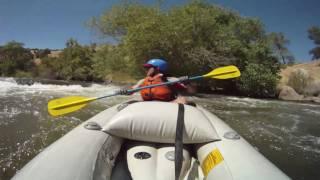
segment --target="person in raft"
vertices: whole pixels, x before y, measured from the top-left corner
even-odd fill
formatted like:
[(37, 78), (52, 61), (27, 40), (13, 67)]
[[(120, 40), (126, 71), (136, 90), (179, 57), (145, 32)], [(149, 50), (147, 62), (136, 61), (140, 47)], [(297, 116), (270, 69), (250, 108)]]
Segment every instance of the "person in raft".
[[(187, 86), (182, 83), (174, 83), (176, 84), (169, 85), (165, 85), (152, 88), (144, 89), (140, 91), (141, 96), (144, 101), (153, 101), (153, 100), (157, 101), (174, 102), (178, 103), (187, 104), (187, 101), (185, 97), (180, 95), (179, 92), (182, 92), (188, 90)], [(170, 78), (166, 76), (166, 73), (168, 68), (168, 64), (165, 60), (161, 59), (152, 59), (147, 62), (147, 63), (143, 65), (146, 70), (146, 77), (138, 82), (137, 84), (132, 87), (132, 88), (136, 88), (156, 84), (158, 84), (172, 80), (177, 80), (177, 78), (170, 77)]]

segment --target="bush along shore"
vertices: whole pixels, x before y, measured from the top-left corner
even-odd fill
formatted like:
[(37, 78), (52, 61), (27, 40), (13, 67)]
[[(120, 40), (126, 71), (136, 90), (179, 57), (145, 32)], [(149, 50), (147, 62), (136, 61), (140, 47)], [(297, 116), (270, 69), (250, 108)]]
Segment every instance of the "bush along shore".
[[(241, 78), (230, 80), (197, 81), (198, 88), (203, 91), (262, 98), (274, 98), (278, 96), (277, 88), (280, 78), (279, 74), (282, 66), (294, 63), (294, 58), (286, 47), (289, 42), (282, 33), (266, 32), (262, 23), (259, 19), (243, 17), (236, 12), (202, 1), (196, 0), (182, 6), (164, 10), (156, 6), (125, 2), (118, 4), (107, 10), (100, 16), (88, 20), (87, 24), (104, 38), (112, 39), (113, 43), (82, 45), (72, 38), (67, 40), (65, 48), (60, 50), (38, 49), (29, 49), (24, 47), (23, 43), (12, 41), (0, 47), (0, 76), (27, 77), (73, 81), (98, 82), (116, 82), (133, 83), (144, 76), (145, 71), (141, 65), (151, 58), (159, 58), (166, 59), (170, 65), (169, 74), (174, 76), (197, 75), (208, 72), (217, 67), (228, 65), (236, 65), (242, 73)], [(308, 33), (317, 32), (317, 26)], [(318, 50), (315, 48), (315, 56)]]

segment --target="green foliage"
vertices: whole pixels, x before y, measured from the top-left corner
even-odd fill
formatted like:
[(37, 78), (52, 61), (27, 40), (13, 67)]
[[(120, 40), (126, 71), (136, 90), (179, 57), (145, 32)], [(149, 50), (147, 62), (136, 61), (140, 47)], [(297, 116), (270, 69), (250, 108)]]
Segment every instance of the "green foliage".
[(96, 52), (93, 56), (92, 60), (93, 62), (93, 66), (92, 64), (94, 74), (97, 78), (104, 79), (109, 75), (116, 73), (124, 73), (129, 74), (131, 67), (130, 63), (121, 50), (121, 48), (117, 46), (108, 45), (104, 45), (104, 46), (99, 47)]
[(320, 57), (320, 27), (312, 26), (314, 27), (311, 27), (308, 31), (309, 36), (308, 34), (308, 36), (310, 40), (314, 41), (314, 42), (316, 46), (316, 47), (311, 50), (310, 51), (309, 53), (313, 55), (313, 59), (319, 59)]
[(42, 63), (44, 64), (41, 67), (43, 72), (42, 76), (53, 76), (58, 79), (73, 80), (77, 80), (90, 81), (94, 79), (93, 75), (92, 66), (92, 57), (94, 52), (96, 52), (92, 48), (80, 45), (77, 41), (73, 39), (69, 39), (66, 43), (66, 48), (62, 52), (58, 58), (44, 58)]
[[(243, 17), (232, 11), (205, 2), (201, 0), (195, 0), (185, 5), (162, 11), (158, 6), (149, 6), (136, 3), (124, 3), (114, 6), (98, 18), (93, 18), (90, 23), (103, 37), (117, 42), (113, 45), (91, 46), (82, 46), (74, 39), (68, 40), (62, 53), (56, 58), (48, 57), (49, 50), (37, 50), (36, 58), (41, 58), (41, 64), (36, 68), (35, 75), (40, 77), (70, 80), (82, 80), (87, 81), (104, 79), (117, 76), (140, 78), (145, 74), (142, 64), (152, 58), (162, 58), (167, 60), (171, 66), (168, 73), (176, 76), (185, 75), (195, 75), (208, 72), (217, 67), (232, 64), (238, 66), (243, 73), (241, 80), (234, 80), (221, 82), (205, 81), (202, 85), (210, 88), (218, 85), (226, 90), (231, 89), (252, 96), (270, 96), (274, 95), (277, 77), (280, 67), (279, 59), (282, 58), (286, 63), (295, 61), (286, 48), (288, 42), (281, 33), (267, 35), (261, 22), (257, 19)], [(25, 50), (22, 54), (17, 53), (16, 49), (21, 49), (23, 45), (15, 44), (15, 52), (10, 55), (19, 54), (19, 58), (10, 56), (2, 57), (3, 47), (0, 48), (0, 66), (1, 74), (14, 74), (17, 69), (23, 72), (34, 68), (27, 64)], [(3, 60), (9, 57), (15, 60)]]
[(255, 97), (274, 97), (276, 94), (276, 86), (278, 82), (279, 78), (279, 77), (267, 68), (265, 68), (265, 66), (257, 64), (250, 64), (246, 66), (245, 71), (242, 72), (242, 75), (240, 79), (239, 88), (243, 93), (245, 95)]
[[(115, 62), (120, 63), (122, 68), (130, 69), (130, 73), (137, 76), (141, 76), (145, 73), (140, 65), (152, 58), (162, 58), (167, 60), (170, 65), (170, 69), (169, 74), (179, 75), (196, 74), (209, 71), (213, 68), (225, 65), (233, 64), (238, 66), (242, 71), (246, 69), (248, 64), (259, 64), (259, 67), (263, 67), (275, 76), (279, 70), (279, 62), (274, 56), (270, 44), (270, 37), (265, 33), (263, 25), (259, 20), (250, 18), (244, 18), (236, 13), (202, 1), (192, 1), (189, 4), (163, 11), (158, 8), (139, 4), (126, 3), (115, 6), (110, 10), (106, 11), (100, 18), (94, 18), (91, 22), (91, 26), (103, 35), (108, 38), (112, 37), (118, 41), (118, 45), (111, 50), (104, 50), (102, 53), (95, 56), (95, 63), (99, 69), (106, 69), (98, 72), (107, 73), (111, 73), (119, 70), (116, 68)], [(230, 81), (230, 83), (239, 83), (236, 81)], [(244, 82), (249, 83), (248, 81), (243, 81), (242, 86)]]
[(291, 53), (286, 46), (289, 45), (290, 41), (287, 39), (285, 37), (283, 33), (276, 33), (272, 32), (274, 33), (270, 33), (269, 37), (272, 49), (273, 49), (273, 51), (278, 58), (282, 60), (283, 64), (294, 64), (295, 59), (294, 57)]
[(37, 67), (36, 76), (43, 78), (52, 79), (57, 79), (59, 78), (59, 74), (61, 67), (62, 69), (62, 64), (60, 60), (57, 58), (49, 57), (45, 57), (41, 59), (41, 64)]
[(17, 71), (26, 71), (32, 68), (33, 64), (32, 59), (33, 57), (31, 53), (28, 49), (25, 49), (23, 43), (15, 42), (16, 41), (11, 41), (4, 45), (5, 46), (0, 46), (0, 75), (3, 76), (14, 76)]
[(44, 78), (50, 78), (68, 80), (75, 80), (86, 81), (99, 80), (99, 78), (96, 78), (93, 69), (93, 56), (95, 52), (94, 47), (85, 46), (81, 46), (75, 39), (70, 39), (66, 42), (66, 46), (58, 57), (47, 57), (42, 58), (41, 63), (37, 68), (37, 76)]
[(33, 76), (32, 72), (21, 71), (20, 70), (16, 71), (15, 76), (15, 77), (22, 78), (32, 78)]

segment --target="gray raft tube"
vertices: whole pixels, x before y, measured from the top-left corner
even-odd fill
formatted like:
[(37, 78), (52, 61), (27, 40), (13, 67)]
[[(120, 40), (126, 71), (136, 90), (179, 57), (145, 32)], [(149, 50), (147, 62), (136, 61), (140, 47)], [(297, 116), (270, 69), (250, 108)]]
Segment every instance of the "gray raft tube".
[[(13, 180), (74, 180), (98, 180), (121, 179), (130, 179), (130, 174), (124, 166), (119, 165), (119, 160), (125, 160), (120, 158), (121, 157), (126, 155), (121, 155), (117, 158), (119, 152), (121, 153), (122, 146), (125, 141), (121, 138), (111, 136), (99, 130), (99, 126), (103, 127), (118, 111), (117, 108), (119, 104), (102, 112), (83, 123), (52, 144), (33, 159), (13, 177)], [(268, 166), (272, 166), (275, 172), (272, 174), (279, 174), (278, 179), (290, 179), (267, 160), (265, 161)], [(229, 142), (222, 142), (218, 142), (217, 147), (220, 143), (224, 144), (219, 148), (223, 151), (230, 150)], [(224, 122), (217, 121), (218, 126), (227, 126)], [(96, 123), (98, 126), (86, 126), (91, 123)], [(229, 127), (217, 127), (219, 129), (232, 129)], [(208, 114), (212, 116), (210, 119), (214, 119), (215, 115)], [(234, 177), (230, 179), (244, 179), (240, 178)], [(210, 142), (208, 145), (202, 146), (205, 148), (211, 144)], [(231, 144), (233, 150), (235, 144)], [(259, 177), (263, 179), (268, 179), (265, 177)], [(200, 107), (204, 112), (209, 113), (203, 109)], [(249, 144), (248, 146), (253, 149)], [(246, 148), (240, 150), (247, 149), (247, 145)], [(118, 161), (115, 167), (116, 161)], [(246, 179), (251, 179), (247, 177)]]
[(33, 159), (14, 176), (12, 180), (94, 180), (105, 180), (110, 179), (112, 170), (123, 140), (119, 138), (111, 136), (99, 130), (90, 130), (84, 127), (89, 122), (94, 122), (102, 127), (117, 111), (116, 107), (112, 107), (102, 112), (83, 123), (52, 144)]

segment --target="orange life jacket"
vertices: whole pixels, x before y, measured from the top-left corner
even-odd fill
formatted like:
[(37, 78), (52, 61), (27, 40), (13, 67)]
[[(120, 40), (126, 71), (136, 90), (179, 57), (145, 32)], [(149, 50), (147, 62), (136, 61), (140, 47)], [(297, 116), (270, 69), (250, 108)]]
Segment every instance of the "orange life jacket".
[[(143, 100), (148, 101), (155, 100), (166, 101), (170, 101), (174, 99), (172, 90), (167, 86), (163, 85), (165, 86), (160, 86), (152, 88), (144, 89), (140, 91)], [(144, 81), (140, 87), (146, 86), (163, 83), (164, 82), (166, 82), (162, 80), (163, 74), (158, 74), (152, 77), (149, 76), (144, 79)]]

